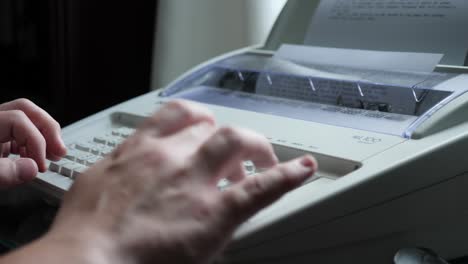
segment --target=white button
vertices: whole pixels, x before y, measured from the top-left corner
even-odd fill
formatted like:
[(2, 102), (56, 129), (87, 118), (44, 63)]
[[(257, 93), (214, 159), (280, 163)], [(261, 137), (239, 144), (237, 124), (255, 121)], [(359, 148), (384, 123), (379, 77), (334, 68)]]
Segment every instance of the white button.
[(221, 190), (222, 190), (226, 188), (230, 185), (230, 182), (226, 179), (222, 179), (218, 182), (217, 187)]
[(83, 152), (73, 149), (69, 149), (67, 152), (67, 155), (66, 153), (65, 158), (71, 161), (76, 161), (77, 156), (81, 155)]
[(70, 177), (71, 177), (73, 172), (73, 168), (77, 166), (77, 164), (75, 163), (70, 162), (68, 163), (67, 163), (62, 166), (61, 165), (60, 174), (62, 174), (63, 176)]
[(49, 170), (55, 172), (60, 173), (61, 167), (68, 163), (70, 163), (71, 162), (65, 159), (61, 159), (63, 160), (55, 161), (51, 162), (49, 166)]
[(135, 130), (136, 129), (132, 129), (127, 127), (122, 127), (117, 130), (119, 135), (120, 136), (126, 138), (130, 136)]
[(88, 160), (94, 157), (96, 157), (92, 154), (87, 153), (82, 155), (81, 155), (77, 157), (76, 162), (77, 162), (81, 164), (86, 165)]
[(100, 148), (94, 147), (89, 151), (93, 154), (96, 155), (100, 155)]
[(109, 147), (104, 147), (102, 148), (101, 149), (100, 155), (102, 156), (105, 156), (109, 154), (113, 151), (113, 148)]
[(88, 152), (89, 152), (95, 155), (100, 155), (100, 148), (105, 145), (97, 143), (96, 142), (90, 141), (91, 142), (86, 142), (85, 144), (88, 148)]
[(75, 148), (79, 150), (86, 151), (84, 152), (89, 152), (93, 147), (94, 146), (86, 142), (79, 142), (81, 143), (76, 143)]
[(93, 165), (101, 159), (102, 158), (96, 157), (92, 157), (90, 158), (86, 161), (86, 165), (88, 166), (92, 166)]
[(98, 137), (94, 137), (93, 141), (100, 144), (106, 144), (107, 142), (106, 138), (104, 137), (100, 137), (100, 136)]
[(73, 169), (72, 179), (75, 179), (83, 173), (87, 168), (88, 167), (82, 166), (78, 166)]
[(115, 136), (119, 136), (120, 138), (121, 134), (121, 129), (123, 128), (119, 128), (114, 130), (110, 133)]
[(243, 163), (244, 169), (246, 174), (248, 175), (252, 174), (256, 172), (256, 169), (254, 163), (251, 161), (244, 161)]
[(119, 137), (117, 137), (109, 135), (109, 136), (106, 137), (106, 141), (108, 146), (113, 147), (117, 146), (119, 144), (123, 141), (123, 138)]

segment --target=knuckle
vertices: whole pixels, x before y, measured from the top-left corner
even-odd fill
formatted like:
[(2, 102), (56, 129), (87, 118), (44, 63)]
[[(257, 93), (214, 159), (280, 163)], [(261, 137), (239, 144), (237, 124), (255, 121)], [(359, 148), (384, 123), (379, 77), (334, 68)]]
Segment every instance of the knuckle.
[(227, 145), (234, 148), (239, 148), (243, 146), (243, 142), (241, 134), (238, 129), (237, 129), (233, 127), (223, 127), (219, 129), (219, 135), (225, 140)]
[(259, 136), (258, 138), (258, 142), (259, 142), (263, 145), (267, 147), (269, 151), (274, 152), (273, 146), (269, 140), (264, 136)]
[(175, 178), (186, 179), (188, 175), (189, 177), (191, 174), (191, 170), (187, 167), (183, 165), (176, 162), (177, 163), (171, 164), (175, 169), (175, 174), (174, 172)]
[(179, 100), (173, 100), (168, 102), (163, 106), (166, 108), (174, 109), (185, 108), (187, 104), (186, 102)]
[(124, 141), (121, 145), (122, 146), (125, 148), (133, 147), (138, 148), (143, 145), (145, 145), (146, 140), (146, 136), (140, 133), (136, 133)]
[(268, 139), (264, 136), (259, 134), (256, 132), (250, 130), (246, 130), (246, 133), (250, 135), (252, 138), (252, 142), (255, 142), (255, 146), (258, 148), (260, 148), (272, 153), (274, 152), (273, 146), (272, 145)]
[(27, 117), (25, 113), (23, 111), (19, 110), (12, 110), (8, 111), (8, 112), (14, 120), (15, 121), (22, 121), (26, 119)]
[(130, 142), (133, 140), (130, 138), (125, 140), (120, 144), (118, 144), (114, 150), (115, 151), (123, 151), (127, 150), (130, 146)]
[(110, 155), (111, 159), (115, 160), (119, 159), (122, 156), (123, 152), (124, 154), (127, 148), (128, 150), (128, 140), (125, 141), (119, 145), (112, 151)]
[(262, 182), (260, 177), (252, 177), (250, 180), (249, 184), (246, 186), (248, 193), (254, 196), (257, 196), (262, 193), (266, 190), (265, 184)]
[(208, 162), (212, 160), (218, 155), (215, 148), (211, 145), (213, 144), (206, 144), (199, 148), (198, 150), (194, 157), (195, 160), (199, 159), (204, 161), (205, 166), (210, 166), (207, 168), (211, 168), (211, 162)]
[(59, 131), (61, 130), (61, 126), (60, 123), (56, 122), (58, 121), (53, 120), (51, 124), (53, 128), (54, 129)]
[(149, 164), (158, 165), (172, 162), (171, 160), (171, 156), (167, 150), (163, 147), (156, 142), (157, 143), (152, 143), (151, 146), (148, 145), (141, 148), (139, 155), (141, 159), (145, 164)]
[(28, 99), (24, 98), (19, 98), (21, 99), (16, 99), (14, 102), (15, 104), (21, 108), (34, 106), (34, 103)]
[(160, 112), (153, 114), (145, 119), (141, 127), (140, 126), (140, 130), (142, 130), (146, 127), (150, 127), (158, 123), (158, 114)]
[(25, 113), (20, 110), (11, 110), (7, 112), (7, 113), (10, 119), (10, 123), (15, 127), (17, 127), (22, 130), (28, 130), (29, 125), (28, 124), (29, 120)]
[(186, 102), (178, 100), (176, 100), (168, 103), (167, 107), (172, 111), (176, 111), (181, 118), (181, 119), (186, 120), (190, 120), (194, 118), (194, 114), (189, 104)]
[(279, 185), (282, 186), (289, 188), (287, 189), (294, 187), (296, 184), (297, 186), (297, 179), (294, 175), (294, 174), (288, 167), (283, 165), (284, 166), (279, 166), (277, 167), (279, 180)]
[(111, 155), (112, 159), (118, 159), (122, 154), (127, 153), (132, 149), (140, 150), (146, 144), (145, 136), (140, 133), (136, 133), (133, 135), (125, 140), (114, 149)]
[(232, 210), (233, 209), (237, 211), (244, 204), (245, 204), (248, 199), (248, 196), (245, 190), (239, 188), (235, 190), (231, 190), (225, 193), (222, 198), (224, 206)]
[(215, 199), (211, 199), (213, 198), (206, 195), (201, 195), (203, 196), (198, 196), (198, 198), (194, 198), (194, 202), (196, 209), (197, 207), (196, 214), (202, 219), (207, 219), (211, 218), (216, 215), (217, 215), (217, 211), (221, 208), (217, 205), (219, 204)]
[(167, 121), (168, 117), (172, 117), (176, 116), (178, 120), (184, 120), (193, 119), (194, 115), (191, 110), (187, 105), (187, 103), (181, 101), (172, 101), (168, 102), (162, 106), (159, 110), (145, 120), (143, 128), (148, 127), (153, 127), (161, 124), (162, 121)]
[(167, 103), (167, 107), (173, 109), (185, 110), (189, 110), (193, 109), (196, 105), (195, 103), (184, 100), (176, 99)]
[(160, 164), (167, 160), (167, 154), (166, 154), (163, 152), (156, 150), (146, 150), (141, 153), (143, 157), (146, 162), (144, 163), (155, 164)]
[(40, 147), (39, 146), (40, 150), (42, 148), (44, 148), (44, 152), (47, 145), (46, 141), (43, 137), (39, 137), (38, 139), (39, 141), (38, 143)]
[(57, 121), (53, 120), (50, 121), (52, 122), (48, 122), (46, 126), (40, 127), (40, 131), (43, 133), (51, 134), (52, 133), (59, 133), (61, 131), (61, 127), (59, 123)]

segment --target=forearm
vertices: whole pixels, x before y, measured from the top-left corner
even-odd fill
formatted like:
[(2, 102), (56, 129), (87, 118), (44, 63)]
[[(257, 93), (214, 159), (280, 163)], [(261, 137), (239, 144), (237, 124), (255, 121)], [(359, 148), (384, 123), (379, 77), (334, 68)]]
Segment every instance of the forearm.
[(18, 264), (43, 263), (56, 264), (68, 263), (72, 264), (77, 263), (103, 264), (112, 262), (104, 244), (95, 243), (97, 242), (94, 238), (90, 238), (90, 241), (82, 241), (78, 239), (72, 239), (55, 237), (47, 234), (46, 236), (14, 251), (0, 258), (0, 264)]
[[(225, 248), (233, 232), (241, 223), (291, 190), (299, 186), (317, 170), (317, 162), (308, 155), (279, 164), (273, 148), (267, 138), (252, 131), (240, 128), (216, 126), (213, 115), (206, 109), (186, 101), (172, 101), (165, 104), (157, 113), (146, 120), (134, 134), (130, 136), (111, 153), (95, 164), (77, 178), (65, 196), (61, 208), (49, 233), (41, 239), (0, 259), (0, 264), (58, 263), (123, 264), (169, 263), (174, 264), (184, 263), (206, 264)], [(243, 165), (244, 160), (251, 160), (258, 167), (268, 169), (247, 178)], [(234, 183), (221, 192), (216, 182), (224, 178)]]

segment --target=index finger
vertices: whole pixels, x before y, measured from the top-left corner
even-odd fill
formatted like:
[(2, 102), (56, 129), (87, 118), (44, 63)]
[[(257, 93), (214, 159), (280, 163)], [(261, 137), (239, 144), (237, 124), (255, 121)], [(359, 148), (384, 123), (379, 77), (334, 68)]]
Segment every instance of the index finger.
[[(278, 160), (271, 144), (265, 137), (247, 129), (228, 127), (220, 127), (200, 148), (194, 158), (194, 164), (199, 164), (195, 169), (199, 175), (207, 175), (211, 176), (211, 180), (216, 180), (227, 177), (234, 170), (239, 167), (239, 164), (245, 160), (251, 160), (257, 167), (270, 167), (277, 164)], [(241, 180), (237, 176), (230, 180)], [(243, 175), (236, 175), (241, 177)]]
[(45, 161), (45, 154), (46, 144), (45, 140), (39, 131), (24, 113), (18, 110), (14, 110), (10, 111), (6, 111), (0, 112), (0, 134), (0, 142), (6, 142), (14, 140), (19, 147), (25, 147), (26, 155), (34, 160), (37, 164), (40, 171), (44, 172), (47, 167)]
[(183, 100), (174, 100), (168, 102), (153, 115), (145, 120), (140, 129), (140, 130), (145, 131), (155, 136), (162, 137), (174, 134), (188, 127), (204, 122), (213, 125), (215, 123), (213, 114), (206, 108), (196, 103)]
[(29, 100), (25, 99), (19, 99), (0, 105), (0, 111), (19, 110), (25, 113), (26, 115), (37, 128), (43, 136), (46, 141), (46, 153), (48, 158), (56, 160), (66, 154), (66, 148), (62, 140), (61, 135), (61, 129), (59, 123), (55, 120), (45, 111)]
[(233, 220), (228, 225), (234, 226), (246, 220), (260, 210), (272, 203), (286, 193), (302, 184), (305, 180), (313, 175), (317, 169), (317, 164), (314, 158), (310, 156), (305, 156), (280, 164), (269, 170), (247, 178), (225, 190), (221, 195), (223, 200), (224, 208), (224, 218)]

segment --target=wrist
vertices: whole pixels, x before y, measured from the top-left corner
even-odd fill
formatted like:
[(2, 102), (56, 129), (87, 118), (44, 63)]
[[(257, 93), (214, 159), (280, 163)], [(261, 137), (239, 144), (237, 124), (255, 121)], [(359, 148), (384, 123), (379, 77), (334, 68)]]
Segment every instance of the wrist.
[(51, 232), (39, 239), (6, 255), (0, 256), (0, 263), (5, 263), (26, 264), (39, 262), (41, 263), (60, 264), (64, 263), (77, 264), (100, 264), (115, 263), (112, 247), (109, 246), (109, 240), (101, 237), (92, 235), (86, 239), (80, 231), (72, 227), (73, 231), (79, 231), (74, 235), (67, 235), (67, 233), (57, 233)]
[(79, 263), (100, 264), (115, 263), (115, 256), (118, 251), (116, 246), (112, 239), (108, 236), (99, 231), (89, 227), (80, 228), (76, 226), (70, 225), (70, 229), (66, 231), (54, 229), (37, 242), (41, 243), (42, 247), (47, 249), (49, 253), (55, 255), (58, 259), (62, 259), (66, 260), (65, 263)]

